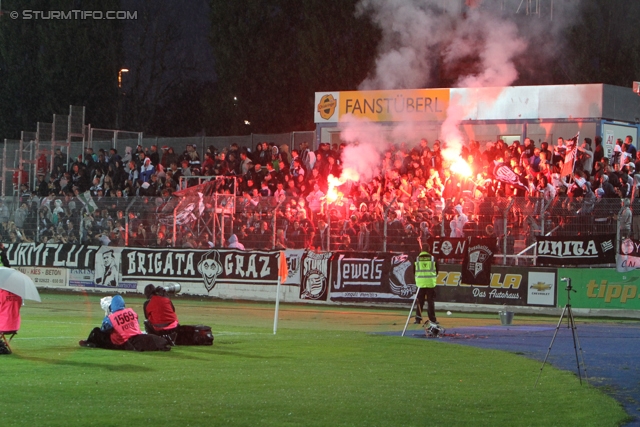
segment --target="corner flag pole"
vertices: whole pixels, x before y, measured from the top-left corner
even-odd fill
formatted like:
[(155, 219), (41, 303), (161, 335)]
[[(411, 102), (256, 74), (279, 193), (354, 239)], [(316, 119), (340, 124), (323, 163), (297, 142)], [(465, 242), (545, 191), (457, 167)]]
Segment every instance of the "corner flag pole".
[(278, 323), (279, 307), (280, 291), (281, 281), (279, 276), (278, 279), (277, 284), (275, 312), (274, 317), (273, 334), (276, 335)]
[(279, 269), (277, 282), (276, 293), (276, 302), (274, 318), (273, 334), (275, 335), (277, 331), (279, 310), (279, 306), (280, 292), (281, 283), (285, 281), (287, 277), (288, 273), (288, 268), (286, 260), (286, 256), (284, 251), (280, 251), (279, 258)]

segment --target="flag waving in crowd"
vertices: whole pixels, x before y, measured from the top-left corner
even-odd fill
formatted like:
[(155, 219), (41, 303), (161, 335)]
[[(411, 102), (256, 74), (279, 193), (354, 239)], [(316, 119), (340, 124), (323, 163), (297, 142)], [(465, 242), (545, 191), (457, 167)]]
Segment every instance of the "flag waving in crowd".
[(573, 138), (566, 140), (566, 152), (563, 166), (561, 174), (561, 177), (572, 176), (575, 169), (576, 158), (577, 150), (579, 139), (580, 132), (578, 132)]
[(86, 192), (78, 194), (78, 198), (83, 204), (85, 208), (89, 214), (93, 214), (94, 211), (98, 210), (98, 208), (94, 200), (92, 199), (90, 191), (86, 191)]
[(528, 190), (528, 188), (519, 175), (514, 172), (506, 163), (500, 162), (496, 162), (493, 173), (495, 178), (501, 182), (505, 183), (524, 190)]

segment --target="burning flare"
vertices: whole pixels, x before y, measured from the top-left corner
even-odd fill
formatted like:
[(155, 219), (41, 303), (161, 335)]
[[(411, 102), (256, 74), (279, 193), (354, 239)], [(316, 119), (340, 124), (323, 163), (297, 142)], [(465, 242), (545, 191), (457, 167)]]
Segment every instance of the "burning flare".
[(468, 163), (460, 157), (458, 157), (451, 163), (450, 168), (451, 171), (463, 177), (470, 177), (472, 174), (472, 170)]
[(452, 172), (463, 177), (468, 177), (472, 176), (473, 172), (469, 164), (461, 157), (459, 148), (463, 145), (458, 139), (453, 141), (447, 141), (447, 148), (443, 149), (442, 152), (443, 159), (450, 165), (449, 167)]
[(325, 197), (328, 202), (331, 203), (335, 202), (340, 197), (344, 196), (344, 194), (338, 191), (338, 187), (342, 185), (348, 181), (354, 181), (354, 182), (359, 180), (359, 176), (358, 172), (353, 169), (347, 167), (343, 170), (341, 175), (339, 178), (332, 175), (328, 175), (328, 189), (327, 194)]

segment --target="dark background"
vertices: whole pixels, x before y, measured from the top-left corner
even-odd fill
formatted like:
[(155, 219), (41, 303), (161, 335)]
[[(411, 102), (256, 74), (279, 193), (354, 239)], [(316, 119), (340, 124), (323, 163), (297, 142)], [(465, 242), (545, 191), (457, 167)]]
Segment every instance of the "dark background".
[[(1, 3), (0, 38), (0, 138), (18, 139), (22, 130), (35, 131), (36, 121), (51, 122), (52, 114), (68, 114), (69, 105), (86, 105), (86, 122), (97, 128), (116, 128), (144, 132), (146, 136), (185, 136), (288, 132), (313, 129), (314, 92), (355, 90), (372, 72), (384, 35), (372, 18), (371, 6), (356, 14), (357, 0), (191, 0), (185, 3), (166, 0), (111, 0), (91, 1), (51, 0), (6, 0)], [(467, 8), (494, 8), (495, 16), (515, 23), (530, 44), (527, 49), (512, 59), (519, 73), (513, 85), (604, 83), (629, 87), (640, 77), (640, 27), (636, 22), (640, 14), (640, 3), (623, 0), (572, 0), (578, 6), (572, 16), (552, 15), (545, 2), (537, 17), (521, 11), (495, 9), (496, 0), (462, 2), (462, 19)], [(460, 77), (479, 70), (480, 57), (472, 51), (452, 61), (444, 61), (447, 50), (453, 48), (445, 41), (429, 47), (430, 65), (417, 87), (453, 87)], [(137, 10), (137, 20), (35, 20), (11, 19), (10, 11), (43, 10)], [(123, 68), (131, 70), (123, 75), (121, 89), (117, 84), (118, 71)], [(435, 15), (446, 12), (430, 6)], [(442, 2), (429, 0), (434, 5)]]

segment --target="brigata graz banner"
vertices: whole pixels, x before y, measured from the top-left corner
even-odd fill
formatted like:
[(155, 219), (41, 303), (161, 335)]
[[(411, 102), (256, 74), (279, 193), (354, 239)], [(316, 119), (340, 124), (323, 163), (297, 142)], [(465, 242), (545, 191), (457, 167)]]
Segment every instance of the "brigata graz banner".
[(144, 280), (165, 280), (169, 278), (174, 278), (184, 281), (204, 282), (206, 289), (210, 292), (218, 282), (251, 284), (256, 285), (277, 285), (279, 266), (279, 251), (246, 251), (230, 249), (192, 250), (164, 248), (158, 249), (136, 248), (124, 248), (121, 254), (121, 273), (123, 280), (139, 279)]
[(69, 244), (47, 244), (22, 243), (7, 245), (7, 256), (11, 266), (19, 267), (58, 267), (74, 269), (93, 269), (95, 261), (95, 256), (100, 246), (79, 245)]
[(567, 236), (549, 237), (537, 237), (537, 265), (577, 265), (612, 264), (616, 262), (615, 251), (616, 235), (600, 235), (596, 236), (571, 237)]

